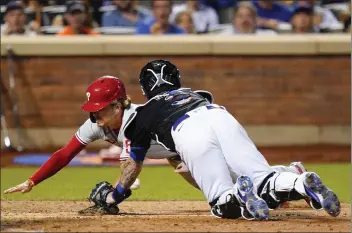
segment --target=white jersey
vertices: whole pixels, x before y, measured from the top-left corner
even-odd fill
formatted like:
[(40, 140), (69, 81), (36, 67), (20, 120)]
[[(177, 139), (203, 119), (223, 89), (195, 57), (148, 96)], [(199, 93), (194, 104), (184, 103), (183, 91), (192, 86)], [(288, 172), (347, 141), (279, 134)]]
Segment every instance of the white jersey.
[[(125, 136), (124, 130), (132, 115), (136, 112), (136, 108), (140, 105), (131, 104), (130, 108), (125, 110), (123, 115), (121, 127), (119, 131), (115, 131), (109, 128), (105, 127), (100, 127), (95, 123), (93, 123), (89, 118), (85, 122), (78, 130), (75, 134), (76, 138), (84, 145), (86, 145), (100, 139), (108, 142), (122, 148), (122, 152), (120, 156), (120, 160), (125, 160), (129, 158), (130, 146), (130, 141)], [(160, 159), (169, 158), (177, 155), (177, 154), (166, 150), (165, 148), (154, 141), (152, 141), (151, 146), (146, 157), (150, 159)]]

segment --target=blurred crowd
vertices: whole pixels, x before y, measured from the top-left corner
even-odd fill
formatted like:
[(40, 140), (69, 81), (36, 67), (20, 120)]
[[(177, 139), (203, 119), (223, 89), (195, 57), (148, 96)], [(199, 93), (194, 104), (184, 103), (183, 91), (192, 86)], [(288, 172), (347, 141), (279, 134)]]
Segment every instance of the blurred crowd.
[(333, 33), (350, 32), (351, 17), (350, 10), (351, 4), (350, 0), (298, 0), (294, 1), (262, 0), (141, 0), (31, 0), (11, 1), (0, 0), (1, 10), (1, 35), (25, 35), (29, 36), (42, 35), (56, 35), (60, 36), (81, 34), (90, 35), (160, 34), (215, 34), (222, 35), (253, 34), (274, 35), (286, 33)]

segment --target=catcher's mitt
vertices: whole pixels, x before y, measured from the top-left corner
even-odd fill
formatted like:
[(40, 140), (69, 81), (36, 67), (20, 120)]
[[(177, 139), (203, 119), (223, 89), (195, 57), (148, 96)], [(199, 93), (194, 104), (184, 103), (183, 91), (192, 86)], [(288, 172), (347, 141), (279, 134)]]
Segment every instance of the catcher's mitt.
[(117, 205), (117, 203), (111, 204), (106, 203), (106, 198), (109, 193), (114, 191), (114, 187), (109, 183), (105, 181), (97, 184), (93, 190), (92, 190), (88, 199), (89, 201), (94, 203), (95, 205), (82, 210), (78, 212), (81, 215), (97, 215), (95, 214), (102, 215), (106, 214), (110, 215), (117, 214), (119, 213), (119, 209)]

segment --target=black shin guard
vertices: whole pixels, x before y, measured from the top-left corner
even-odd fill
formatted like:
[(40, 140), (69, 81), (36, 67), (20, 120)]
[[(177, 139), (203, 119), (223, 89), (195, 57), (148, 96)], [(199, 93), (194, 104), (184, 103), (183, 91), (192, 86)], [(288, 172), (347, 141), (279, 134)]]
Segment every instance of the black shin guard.
[(229, 197), (227, 202), (223, 204), (219, 205), (216, 205), (218, 199), (217, 199), (210, 203), (212, 213), (216, 216), (221, 218), (232, 219), (237, 219), (241, 217), (242, 217), (242, 213), (243, 211), (237, 199), (234, 195), (230, 194), (227, 196)]

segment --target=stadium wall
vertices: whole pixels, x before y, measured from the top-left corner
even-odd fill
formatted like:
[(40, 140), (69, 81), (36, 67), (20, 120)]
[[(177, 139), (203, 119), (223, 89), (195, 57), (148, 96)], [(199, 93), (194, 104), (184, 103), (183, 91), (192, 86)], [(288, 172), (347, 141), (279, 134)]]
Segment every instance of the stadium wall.
[[(8, 79), (9, 73), (6, 47), (11, 45), (15, 53), (15, 66), (16, 94), (19, 103), (20, 119), (25, 137), (24, 141), (26, 148), (36, 148), (59, 147), (65, 145), (82, 123), (87, 119), (87, 115), (80, 110), (80, 106), (85, 100), (85, 90), (90, 82), (102, 75), (112, 75), (121, 78), (126, 84), (128, 93), (137, 104), (145, 101), (139, 88), (138, 77), (141, 67), (151, 59), (169, 59), (180, 68), (183, 86), (211, 91), (217, 103), (225, 106), (246, 128), (249, 134), (258, 146), (272, 146), (324, 144), (350, 145), (351, 98), (351, 64), (350, 59), (351, 43), (349, 35), (285, 35), (261, 37), (251, 36), (224, 37), (207, 35), (203, 36), (130, 36), (72, 37), (62, 38), (45, 36), (32, 38), (18, 37), (1, 37), (1, 73), (4, 86), (8, 87)], [(1, 91), (11, 135), (16, 141), (14, 118), (11, 109), (11, 102), (6, 89)], [(94, 143), (92, 147), (101, 147), (103, 143)]]

